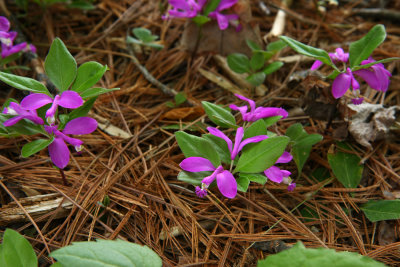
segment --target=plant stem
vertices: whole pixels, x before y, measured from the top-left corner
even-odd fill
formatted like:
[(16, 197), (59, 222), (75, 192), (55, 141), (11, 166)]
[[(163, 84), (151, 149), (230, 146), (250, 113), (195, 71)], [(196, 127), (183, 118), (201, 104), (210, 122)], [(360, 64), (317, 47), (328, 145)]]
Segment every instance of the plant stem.
[(68, 184), (67, 179), (66, 181), (66, 177), (62, 168), (61, 170), (59, 167), (60, 174), (62, 179), (63, 185), (67, 186)]

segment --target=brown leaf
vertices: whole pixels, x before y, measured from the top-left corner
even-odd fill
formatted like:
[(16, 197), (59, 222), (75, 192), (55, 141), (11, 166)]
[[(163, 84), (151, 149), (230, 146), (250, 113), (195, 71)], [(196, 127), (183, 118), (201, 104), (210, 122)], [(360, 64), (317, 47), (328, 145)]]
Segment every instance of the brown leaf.
[(204, 114), (204, 111), (202, 107), (198, 106), (196, 107), (191, 107), (175, 108), (167, 112), (159, 118), (161, 119), (178, 120), (180, 119), (183, 120), (192, 120), (196, 119)]

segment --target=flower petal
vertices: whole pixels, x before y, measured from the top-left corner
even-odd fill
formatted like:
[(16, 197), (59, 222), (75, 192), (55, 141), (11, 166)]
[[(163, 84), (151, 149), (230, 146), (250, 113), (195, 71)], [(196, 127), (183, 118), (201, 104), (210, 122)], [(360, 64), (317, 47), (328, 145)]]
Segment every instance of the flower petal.
[(254, 111), (256, 107), (256, 103), (254, 101), (243, 96), (238, 94), (235, 94), (235, 96), (244, 101), (247, 101), (249, 104), (251, 109), (250, 110), (250, 111)]
[(63, 139), (56, 137), (52, 143), (48, 146), (50, 157), (55, 166), (56, 166), (61, 169), (65, 168), (68, 164), (69, 163), (70, 153), (68, 148)]
[(318, 60), (316, 60), (316, 62), (315, 60), (313, 64), (310, 69), (310, 70), (314, 70), (318, 69), (322, 64), (323, 66), (323, 62)]
[(85, 134), (89, 134), (96, 130), (97, 126), (97, 122), (95, 119), (88, 117), (80, 117), (72, 120), (68, 122), (65, 126), (64, 130), (62, 130), (62, 133), (67, 134), (81, 135)]
[(0, 31), (5, 31), (5, 32), (9, 31), (10, 27), (10, 23), (8, 19), (6, 17), (2, 16), (0, 16)]
[[(208, 15), (213, 16), (217, 19), (218, 25), (221, 30), (223, 30), (227, 29), (229, 25), (229, 21), (227, 17), (224, 15), (220, 13), (216, 12), (212, 12)], [(212, 13), (214, 14), (211, 14)]]
[(265, 170), (264, 173), (267, 177), (269, 179), (274, 182), (279, 183), (281, 183), (284, 177), (284, 172), (279, 168), (275, 166), (271, 166), (271, 167)]
[(223, 132), (216, 128), (212, 127), (207, 127), (207, 129), (210, 133), (211, 134), (220, 138), (224, 139), (228, 146), (229, 151), (232, 153), (232, 142)]
[(254, 119), (256, 120), (260, 119), (265, 118), (276, 116), (281, 116), (284, 118), (286, 118), (288, 116), (288, 112), (284, 109), (283, 108), (269, 107), (259, 107), (255, 110), (254, 115)]
[(235, 197), (237, 193), (237, 184), (236, 180), (233, 175), (229, 171), (225, 170), (221, 173), (217, 174), (217, 185), (221, 193), (226, 197), (231, 199)]
[(201, 157), (189, 157), (185, 159), (180, 163), (180, 166), (183, 170), (191, 172), (209, 171), (213, 171), (217, 169), (213, 166), (213, 164), (208, 159)]
[(286, 163), (290, 162), (293, 158), (293, 157), (290, 153), (285, 151), (278, 159), (276, 162), (277, 163)]
[(268, 138), (268, 136), (266, 135), (258, 135), (260, 136), (256, 136), (245, 139), (242, 143), (241, 141), (238, 151), (239, 152), (240, 152), (244, 146), (250, 143), (255, 143), (259, 142)]
[(221, 0), (219, 3), (219, 4), (216, 9), (217, 11), (221, 11), (229, 8), (236, 4), (239, 1), (237, 0)]
[(237, 155), (240, 151), (243, 146), (241, 147), (240, 145), (244, 134), (244, 130), (243, 127), (239, 127), (236, 132), (235, 141), (233, 149), (231, 153), (231, 160), (234, 160)]
[(45, 94), (38, 93), (34, 93), (27, 96), (22, 100), (20, 105), (23, 109), (30, 110), (35, 110), (45, 105), (53, 102), (53, 99), (49, 96)]
[(247, 110), (247, 106), (241, 106), (239, 107), (233, 104), (232, 104), (228, 106), (230, 107), (229, 108), (233, 109), (231, 110), (236, 110), (240, 112), (242, 116), (243, 120), (246, 115)]
[(65, 108), (74, 109), (79, 107), (83, 104), (83, 100), (81, 96), (76, 92), (68, 90), (62, 93), (58, 104), (63, 107)]
[(6, 127), (12, 126), (17, 123), (24, 118), (23, 116), (19, 115), (14, 117), (13, 117), (5, 121), (4, 121), (3, 125)]
[(338, 75), (333, 82), (332, 87), (332, 93), (335, 99), (339, 98), (344, 95), (349, 88), (350, 88), (351, 80), (352, 80), (351, 75), (350, 75), (346, 73), (342, 73)]
[(370, 87), (376, 90), (380, 90), (381, 86), (381, 85), (380, 81), (375, 72), (373, 72), (367, 69), (363, 69), (355, 71), (353, 73), (365, 80)]

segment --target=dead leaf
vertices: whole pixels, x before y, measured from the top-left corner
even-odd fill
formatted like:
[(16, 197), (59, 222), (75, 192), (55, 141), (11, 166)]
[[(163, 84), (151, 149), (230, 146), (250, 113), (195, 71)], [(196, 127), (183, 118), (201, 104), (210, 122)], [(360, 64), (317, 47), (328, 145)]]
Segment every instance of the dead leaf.
[(204, 111), (202, 107), (198, 106), (194, 107), (191, 107), (175, 108), (167, 112), (160, 117), (160, 119), (179, 120), (193, 120), (198, 118), (204, 114)]

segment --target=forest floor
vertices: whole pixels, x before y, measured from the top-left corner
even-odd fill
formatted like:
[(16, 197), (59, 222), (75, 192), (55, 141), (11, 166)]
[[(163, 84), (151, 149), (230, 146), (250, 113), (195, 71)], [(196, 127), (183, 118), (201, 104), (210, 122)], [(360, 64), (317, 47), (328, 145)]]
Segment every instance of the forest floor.
[[(98, 0), (94, 10), (84, 11), (56, 4), (44, 9), (30, 2), (27, 15), (11, 1), (4, 1), (2, 14), (12, 14), (26, 39), (38, 48), (39, 64), (43, 62), (54, 37), (60, 37), (77, 60), (78, 65), (93, 60), (109, 67), (99, 86), (121, 89), (98, 97), (90, 115), (103, 124), (92, 134), (82, 137), (86, 147), (81, 155), (74, 154), (65, 172), (69, 185), (63, 184), (58, 170), (52, 166), (46, 150), (26, 159), (20, 158), (20, 149), (28, 137), (0, 138), (0, 203), (4, 209), (12, 200), (12, 196), (25, 205), (24, 198), (57, 193), (48, 197), (62, 197), (70, 204), (32, 217), (44, 238), (36, 231), (31, 220), (22, 215), (14, 220), (2, 222), (1, 228), (11, 227), (28, 236), (43, 266), (51, 263), (48, 252), (76, 241), (117, 238), (149, 246), (161, 257), (165, 266), (254, 266), (256, 262), (300, 241), (307, 247), (324, 247), (356, 252), (393, 266), (398, 266), (400, 259), (400, 225), (398, 220), (371, 223), (359, 208), (370, 199), (395, 199), (400, 197), (400, 146), (396, 135), (372, 142), (372, 150), (357, 143), (348, 132), (349, 109), (345, 103), (333, 99), (330, 92), (331, 83), (308, 75), (312, 60), (296, 56), (293, 50), (285, 48), (275, 57), (287, 61), (282, 68), (268, 76), (264, 84), (267, 90), (257, 93), (236, 83), (218, 60), (217, 54), (226, 55), (235, 42), (231, 31), (215, 37), (220, 46), (217, 52), (200, 42), (199, 53), (190, 53), (183, 48), (194, 39), (182, 40), (186, 20), (162, 20), (168, 1), (150, 0)], [(284, 107), (289, 113), (289, 117), (278, 122), (273, 131), (282, 134), (293, 123), (301, 123), (308, 133), (320, 133), (324, 140), (314, 146), (302, 173), (298, 175), (294, 161), (287, 165), (298, 187), (289, 193), (285, 186), (267, 182), (265, 186), (251, 183), (248, 193), (239, 193), (235, 199), (224, 198), (217, 190), (202, 199), (197, 197), (192, 186), (178, 180), (179, 164), (184, 158), (175, 140), (174, 131), (198, 125), (192, 134), (205, 133), (204, 125), (213, 125), (206, 118), (200, 101), (208, 101), (223, 105), (239, 103), (233, 91), (255, 99), (259, 106)], [(387, 39), (372, 55), (376, 59), (400, 56), (400, 17), (365, 15), (365, 11), (383, 4), (386, 11), (400, 11), (399, 1), (341, 1), (339, 6), (327, 6), (326, 12), (318, 11), (313, 1), (299, 0), (287, 9), (283, 34), (304, 43), (333, 52), (338, 46), (347, 50), (350, 42), (360, 39), (376, 24), (386, 25)], [(358, 188), (346, 188), (335, 179), (327, 180), (333, 176), (327, 158), (328, 150), (338, 141), (347, 141), (353, 153), (362, 158), (364, 165), (363, 177)], [(250, 4), (252, 16), (247, 16), (246, 21), (253, 29), (259, 27), (258, 39), (270, 42), (278, 39), (269, 34), (282, 1), (251, 0)], [(385, 93), (362, 89), (367, 102), (391, 106), (400, 104), (400, 63), (396, 61), (384, 65), (392, 74), (389, 90)], [(144, 27), (159, 35), (163, 49), (131, 52), (125, 41), (132, 28)], [(138, 68), (139, 63), (159, 82), (178, 92), (185, 92), (188, 101), (174, 108), (168, 107), (165, 102), (173, 100), (173, 96), (162, 90)], [(0, 96), (1, 104), (9, 97), (22, 98), (18, 91), (4, 85)], [(36, 78), (41, 66), (32, 66), (30, 71), (16, 70), (15, 74)], [(214, 81), (227, 79), (227, 85), (222, 86)], [(110, 202), (105, 209), (101, 204), (108, 197)], [(328, 70), (321, 67), (320, 72), (326, 74)], [(264, 3), (268, 10), (263, 9), (259, 3)]]

